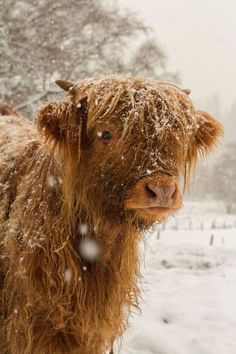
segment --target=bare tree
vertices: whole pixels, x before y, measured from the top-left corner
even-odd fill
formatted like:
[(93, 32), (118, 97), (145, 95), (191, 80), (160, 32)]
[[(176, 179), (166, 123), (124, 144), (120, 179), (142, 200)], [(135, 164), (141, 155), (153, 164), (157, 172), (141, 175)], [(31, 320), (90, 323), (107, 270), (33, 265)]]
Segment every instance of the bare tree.
[[(100, 0), (23, 0), (19, 1), (11, 0), (0, 0), (1, 9), (0, 16), (0, 39), (1, 43), (0, 52), (0, 99), (7, 102), (21, 110), (25, 110), (27, 103), (33, 102), (37, 103), (48, 98), (57, 92), (53, 83), (55, 79), (61, 78), (69, 80), (78, 80), (98, 74), (123, 73), (156, 78), (171, 77), (174, 81), (177, 77), (165, 71), (166, 57), (155, 41), (149, 38), (147, 27), (133, 14), (129, 12), (122, 12), (115, 4), (108, 7)], [(140, 43), (140, 47), (134, 47), (133, 42)], [(144, 38), (143, 43), (140, 38)]]
[(211, 188), (211, 192), (213, 196), (225, 202), (226, 210), (229, 214), (236, 211), (236, 190), (235, 186), (236, 176), (236, 143), (231, 143), (226, 146), (226, 150), (221, 156), (214, 167), (214, 177), (213, 181)]

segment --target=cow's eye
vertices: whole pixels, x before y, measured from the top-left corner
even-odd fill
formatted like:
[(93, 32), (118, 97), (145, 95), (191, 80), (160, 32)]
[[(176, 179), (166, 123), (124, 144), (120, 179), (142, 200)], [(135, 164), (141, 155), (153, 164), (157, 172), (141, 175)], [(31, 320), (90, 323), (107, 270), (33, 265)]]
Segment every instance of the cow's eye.
[(109, 131), (101, 131), (97, 133), (98, 137), (99, 137), (104, 140), (111, 140), (112, 138), (112, 133)]

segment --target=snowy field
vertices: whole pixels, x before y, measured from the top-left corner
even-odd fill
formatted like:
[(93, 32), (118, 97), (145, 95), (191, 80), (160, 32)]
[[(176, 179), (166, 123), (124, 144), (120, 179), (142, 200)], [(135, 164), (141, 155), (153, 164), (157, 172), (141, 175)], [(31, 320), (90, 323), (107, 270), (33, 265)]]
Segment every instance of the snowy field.
[(142, 315), (134, 315), (120, 348), (119, 354), (236, 354), (236, 348), (236, 215), (225, 215), (223, 205), (208, 202), (203, 205), (188, 202), (184, 206), (183, 211), (167, 222), (164, 228), (160, 227), (150, 235), (147, 242), (143, 264), (143, 298), (141, 306)]

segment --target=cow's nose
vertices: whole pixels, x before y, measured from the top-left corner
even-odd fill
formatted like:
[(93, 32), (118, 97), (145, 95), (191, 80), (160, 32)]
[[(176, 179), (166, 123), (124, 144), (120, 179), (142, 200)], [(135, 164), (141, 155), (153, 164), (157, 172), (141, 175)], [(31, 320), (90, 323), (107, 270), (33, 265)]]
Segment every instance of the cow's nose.
[(174, 198), (176, 190), (176, 184), (172, 184), (168, 185), (164, 184), (158, 184), (150, 182), (149, 182), (145, 184), (146, 194), (149, 199), (151, 204), (154, 205), (160, 204), (160, 206), (165, 207), (171, 207), (171, 205), (174, 201)]

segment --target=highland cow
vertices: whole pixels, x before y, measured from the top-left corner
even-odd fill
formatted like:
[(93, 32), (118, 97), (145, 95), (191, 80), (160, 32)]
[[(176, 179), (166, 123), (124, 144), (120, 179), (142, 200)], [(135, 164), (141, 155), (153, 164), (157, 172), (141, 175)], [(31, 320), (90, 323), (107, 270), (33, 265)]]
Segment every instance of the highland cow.
[(140, 285), (138, 246), (146, 230), (177, 211), (181, 206), (180, 177), (187, 184), (198, 155), (207, 153), (215, 144), (222, 131), (221, 124), (207, 113), (195, 110), (189, 98), (189, 92), (166, 82), (109, 76), (85, 80), (77, 84), (61, 81), (56, 83), (68, 92), (67, 99), (62, 102), (50, 102), (41, 107), (36, 114), (35, 124), (18, 116), (4, 116), (0, 118), (0, 233), (0, 353), (23, 354), (101, 354), (111, 349), (114, 340), (121, 337), (127, 326), (129, 315), (133, 308), (138, 308)]

